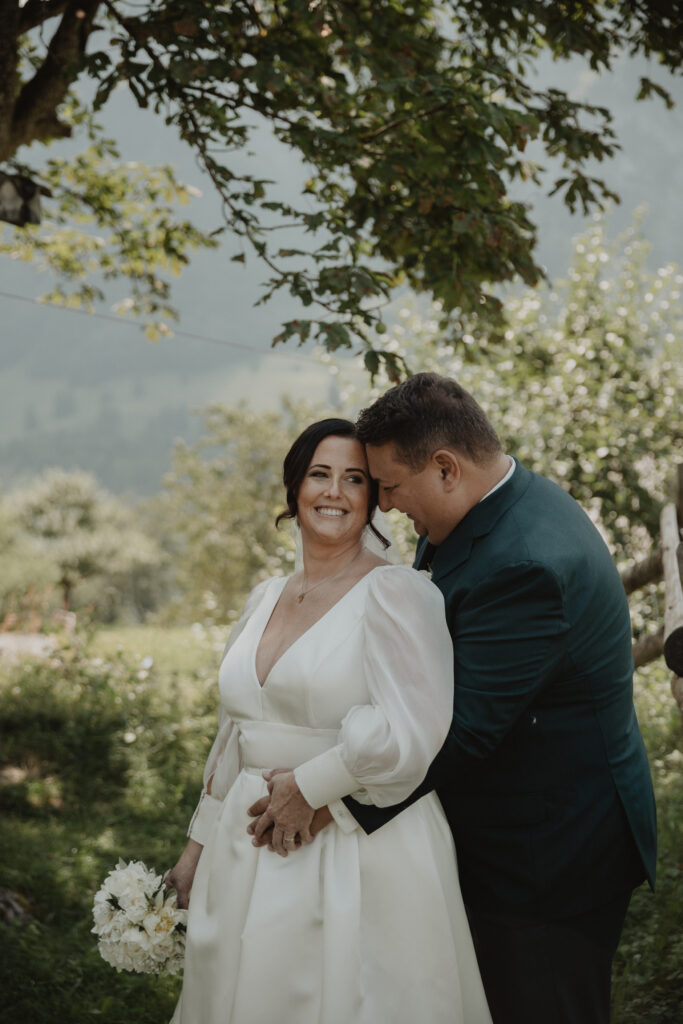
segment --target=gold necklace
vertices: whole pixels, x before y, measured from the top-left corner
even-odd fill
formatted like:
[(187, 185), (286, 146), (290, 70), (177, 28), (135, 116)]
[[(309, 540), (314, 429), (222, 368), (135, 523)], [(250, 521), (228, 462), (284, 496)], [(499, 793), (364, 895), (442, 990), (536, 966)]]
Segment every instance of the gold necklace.
[(302, 570), (303, 578), (303, 585), (296, 599), (297, 604), (301, 604), (306, 596), (322, 584), (327, 582), (331, 582), (340, 576), (352, 565), (362, 552), (363, 548), (361, 547), (354, 557), (336, 573), (329, 577), (325, 577), (305, 590), (306, 579), (305, 570)]

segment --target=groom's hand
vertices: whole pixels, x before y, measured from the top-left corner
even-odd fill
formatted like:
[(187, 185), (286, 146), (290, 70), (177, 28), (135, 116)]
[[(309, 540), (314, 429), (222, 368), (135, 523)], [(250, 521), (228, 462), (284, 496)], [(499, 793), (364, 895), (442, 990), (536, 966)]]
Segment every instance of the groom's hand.
[(302, 795), (292, 771), (284, 772), (263, 772), (264, 777), (268, 782), (270, 799), (266, 810), (254, 824), (254, 837), (257, 841), (272, 826), (272, 836), (269, 844), (274, 851), (282, 856), (286, 856), (289, 851), (296, 849), (297, 841), (307, 843), (313, 840), (310, 829), (315, 812)]
[(268, 783), (269, 795), (258, 800), (248, 809), (248, 813), (257, 820), (250, 823), (247, 830), (253, 837), (253, 843), (257, 846), (268, 845), (269, 849), (283, 855), (296, 849), (303, 843), (309, 843), (320, 830), (333, 820), (327, 806), (314, 811), (301, 794), (292, 771), (275, 769), (262, 774)]
[[(290, 769), (278, 768), (262, 772), (263, 777), (269, 783), (268, 790), (268, 794), (258, 800), (248, 808), (248, 814), (257, 820), (253, 821), (247, 826), (247, 833), (255, 837), (256, 828), (259, 824), (262, 817), (268, 809), (270, 802), (270, 782), (274, 775), (285, 773)], [(273, 824), (271, 820), (260, 833), (259, 837), (252, 840), (255, 846), (267, 846), (272, 850), (272, 840)]]
[[(315, 811), (310, 828), (310, 833), (313, 838), (335, 819), (326, 805)], [(270, 800), (270, 796), (264, 796), (248, 808), (248, 813), (257, 820), (267, 809)], [(260, 839), (253, 838), (253, 846), (267, 846), (273, 851), (272, 840), (273, 827), (272, 823), (263, 833)], [(256, 821), (252, 821), (247, 828), (247, 832), (253, 836), (255, 831)], [(297, 838), (296, 849), (301, 845), (301, 841)]]

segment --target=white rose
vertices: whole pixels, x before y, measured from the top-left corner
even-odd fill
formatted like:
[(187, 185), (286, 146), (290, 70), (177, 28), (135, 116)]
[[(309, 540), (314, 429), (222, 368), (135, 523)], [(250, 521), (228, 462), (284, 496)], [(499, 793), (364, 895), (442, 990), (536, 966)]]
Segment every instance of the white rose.
[(130, 922), (137, 924), (141, 923), (149, 910), (149, 899), (145, 892), (131, 887), (121, 894), (119, 901), (121, 908), (125, 913)]
[(118, 911), (107, 901), (102, 902), (96, 902), (93, 908), (93, 917), (95, 925), (91, 931), (99, 935), (107, 935), (116, 929), (117, 917)]

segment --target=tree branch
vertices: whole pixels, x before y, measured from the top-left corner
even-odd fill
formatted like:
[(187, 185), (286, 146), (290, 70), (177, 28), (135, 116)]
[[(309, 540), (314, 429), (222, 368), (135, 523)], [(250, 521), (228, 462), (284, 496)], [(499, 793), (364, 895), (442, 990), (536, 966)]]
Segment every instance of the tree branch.
[(621, 570), (620, 576), (627, 595), (649, 583), (662, 579), (662, 553), (661, 548), (657, 548), (648, 556), (627, 569)]
[(428, 109), (404, 117), (398, 118), (360, 136), (362, 142), (366, 142), (377, 138), (384, 134), (412, 121), (420, 121), (443, 109), (450, 107), (452, 102), (448, 100), (439, 103)]
[(25, 33), (52, 18), (64, 12), (68, 5), (69, 0), (28, 0), (20, 14), (20, 34)]
[(81, 62), (100, 0), (70, 0), (66, 7), (61, 20), (49, 44), (45, 58), (33, 77), (21, 89), (14, 108), (7, 152), (0, 152), (0, 159), (7, 159), (21, 146), (36, 140), (71, 135), (70, 127), (60, 122), (56, 110), (65, 97), (70, 86), (78, 76), (81, 68)]
[(17, 41), (19, 34), (19, 24), (21, 12), (15, 0), (0, 0), (0, 17), (2, 21), (2, 32), (0, 32), (0, 159), (2, 159), (6, 149), (6, 143), (9, 137), (13, 109), (18, 87), (18, 50)]

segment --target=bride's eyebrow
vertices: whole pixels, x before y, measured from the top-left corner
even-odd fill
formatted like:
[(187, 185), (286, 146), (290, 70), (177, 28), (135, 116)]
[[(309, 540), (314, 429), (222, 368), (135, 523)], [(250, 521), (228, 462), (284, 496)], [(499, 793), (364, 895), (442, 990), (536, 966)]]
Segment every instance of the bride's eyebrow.
[[(360, 473), (367, 477), (368, 476), (367, 471), (362, 468), (358, 467), (347, 467), (344, 472), (349, 473), (351, 472)], [(326, 464), (312, 464), (309, 469), (319, 468), (324, 469), (330, 471), (332, 467)]]

